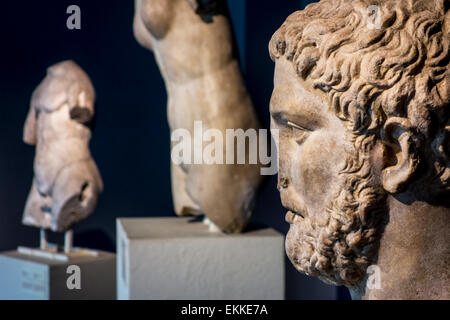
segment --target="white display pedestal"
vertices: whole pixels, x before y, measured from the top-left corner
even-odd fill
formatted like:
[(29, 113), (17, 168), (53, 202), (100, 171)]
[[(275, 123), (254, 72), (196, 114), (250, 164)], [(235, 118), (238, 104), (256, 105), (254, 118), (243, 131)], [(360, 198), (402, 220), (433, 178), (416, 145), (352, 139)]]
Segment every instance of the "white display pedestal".
[[(116, 258), (115, 254), (99, 251), (97, 255), (78, 256), (70, 257), (67, 261), (36, 256), (32, 254), (24, 254), (17, 251), (0, 252), (0, 300), (32, 300), (75, 299), (116, 299)], [(75, 286), (77, 278), (80, 274), (80, 289)]]
[(201, 222), (190, 222), (193, 218), (175, 217), (173, 218), (129, 218), (117, 220), (117, 277), (118, 299), (226, 299), (253, 300), (266, 299), (279, 300), (284, 299), (285, 284), (284, 267), (284, 237), (274, 230), (266, 228), (250, 231), (242, 234), (230, 235), (208, 232), (208, 226)]

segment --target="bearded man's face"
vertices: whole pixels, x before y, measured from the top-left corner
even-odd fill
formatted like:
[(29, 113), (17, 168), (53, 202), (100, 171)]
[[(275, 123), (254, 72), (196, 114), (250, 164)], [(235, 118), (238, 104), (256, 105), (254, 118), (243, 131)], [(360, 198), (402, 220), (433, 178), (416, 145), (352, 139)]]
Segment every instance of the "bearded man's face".
[(313, 87), (298, 77), (292, 65), (288, 60), (281, 58), (276, 63), (273, 92), (270, 109), (271, 113), (271, 128), (279, 130), (277, 144), (279, 159), (279, 173), (278, 186), (283, 206), (287, 209), (286, 220), (291, 225), (286, 241), (286, 251), (291, 261), (298, 270), (312, 276), (316, 276), (332, 284), (352, 286), (357, 285), (362, 279), (373, 257), (380, 228), (381, 216), (385, 215), (385, 193), (382, 189), (379, 176), (382, 168), (382, 159), (375, 156), (384, 152), (372, 152), (383, 147), (372, 138), (352, 134), (345, 122), (341, 120), (330, 110), (327, 95)]

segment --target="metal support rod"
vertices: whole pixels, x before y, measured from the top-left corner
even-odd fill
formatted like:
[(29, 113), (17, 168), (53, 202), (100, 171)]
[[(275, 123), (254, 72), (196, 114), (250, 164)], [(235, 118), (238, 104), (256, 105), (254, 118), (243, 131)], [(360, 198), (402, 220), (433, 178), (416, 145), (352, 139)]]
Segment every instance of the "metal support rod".
[(43, 250), (47, 250), (48, 248), (47, 233), (45, 229), (43, 228), (41, 228), (40, 231), (40, 249)]
[(65, 232), (64, 250), (65, 253), (67, 254), (71, 253), (73, 245), (73, 231), (71, 230), (69, 230)]

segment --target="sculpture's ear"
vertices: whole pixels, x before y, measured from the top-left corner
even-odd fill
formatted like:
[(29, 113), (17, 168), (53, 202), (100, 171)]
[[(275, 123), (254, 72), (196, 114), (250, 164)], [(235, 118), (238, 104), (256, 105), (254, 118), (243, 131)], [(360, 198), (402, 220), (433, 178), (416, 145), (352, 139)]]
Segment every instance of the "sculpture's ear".
[(28, 144), (31, 145), (36, 145), (36, 125), (37, 117), (35, 109), (33, 105), (33, 103), (30, 107), (25, 123), (24, 127), (23, 136), (23, 141)]
[(393, 194), (401, 192), (411, 180), (419, 165), (419, 155), (417, 151), (417, 146), (414, 138), (414, 134), (411, 129), (411, 124), (409, 120), (405, 118), (394, 117), (387, 120), (382, 131), (381, 137), (383, 142), (388, 149), (387, 155), (387, 165), (383, 170), (382, 182), (385, 190)]
[(78, 95), (77, 103), (74, 104), (70, 106), (70, 115), (71, 119), (78, 122), (82, 124), (88, 124), (91, 120), (93, 117), (93, 109), (92, 102), (87, 99), (85, 91), (81, 91)]

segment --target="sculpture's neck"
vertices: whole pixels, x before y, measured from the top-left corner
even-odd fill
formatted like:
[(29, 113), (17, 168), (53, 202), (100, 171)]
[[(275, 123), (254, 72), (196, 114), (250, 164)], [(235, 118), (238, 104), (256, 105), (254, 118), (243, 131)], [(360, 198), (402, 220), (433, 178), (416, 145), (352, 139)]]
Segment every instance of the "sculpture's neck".
[[(403, 201), (390, 197), (389, 202), (389, 220), (381, 238), (376, 267), (371, 268), (371, 274), (362, 286), (365, 288), (362, 299), (450, 299), (450, 208), (432, 205), (418, 201), (408, 204)], [(376, 278), (378, 270), (380, 277), (378, 283)]]

